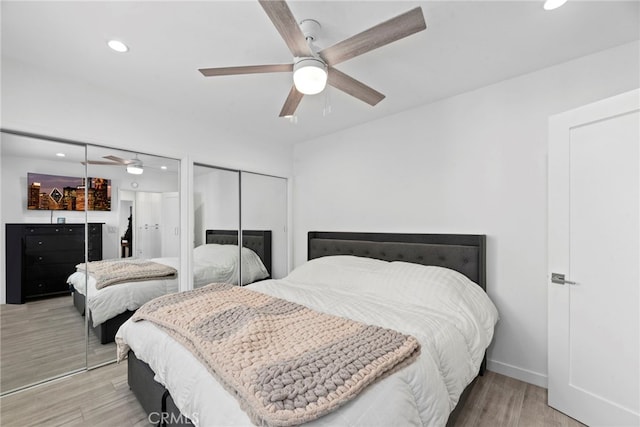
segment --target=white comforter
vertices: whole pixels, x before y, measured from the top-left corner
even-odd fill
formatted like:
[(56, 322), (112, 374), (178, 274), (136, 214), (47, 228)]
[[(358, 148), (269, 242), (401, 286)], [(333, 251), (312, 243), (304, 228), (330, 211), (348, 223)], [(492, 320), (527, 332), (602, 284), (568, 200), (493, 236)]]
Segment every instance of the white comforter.
[[(492, 338), (494, 326), (498, 318), (496, 309), (484, 292), (463, 276), (450, 270), (398, 262), (390, 263), (351, 257), (327, 257), (312, 261), (295, 270), (285, 279), (264, 281), (250, 285), (252, 289), (302, 304), (320, 311), (347, 317), (371, 324), (387, 327), (415, 336), (422, 344), (421, 354), (416, 362), (369, 387), (356, 398), (338, 410), (309, 423), (316, 426), (369, 426), (444, 425), (465, 386), (476, 376), (485, 351)], [(156, 374), (155, 379), (168, 389), (181, 412), (199, 426), (222, 426), (251, 425), (249, 419), (232, 396), (225, 391), (192, 354), (153, 324), (143, 321), (135, 323), (129, 320), (119, 330), (116, 339), (120, 348), (126, 343), (140, 359), (148, 363)]]

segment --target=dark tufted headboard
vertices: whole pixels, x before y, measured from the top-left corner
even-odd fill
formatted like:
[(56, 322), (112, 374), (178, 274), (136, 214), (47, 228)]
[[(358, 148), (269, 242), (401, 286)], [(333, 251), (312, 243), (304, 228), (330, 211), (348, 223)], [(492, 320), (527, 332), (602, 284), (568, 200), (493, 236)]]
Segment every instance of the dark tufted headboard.
[(349, 232), (308, 232), (308, 260), (331, 255), (352, 255), (392, 261), (402, 261), (425, 265), (433, 265), (449, 268), (460, 272), (486, 290), (486, 235), (432, 234), (365, 233)]
[[(242, 230), (242, 236), (243, 246), (253, 250), (259, 256), (270, 275), (272, 270), (272, 258), (271, 254), (272, 246), (271, 242), (272, 238), (272, 234), (271, 230)], [(238, 230), (205, 230), (205, 242), (210, 243), (226, 245), (237, 245), (238, 241)]]

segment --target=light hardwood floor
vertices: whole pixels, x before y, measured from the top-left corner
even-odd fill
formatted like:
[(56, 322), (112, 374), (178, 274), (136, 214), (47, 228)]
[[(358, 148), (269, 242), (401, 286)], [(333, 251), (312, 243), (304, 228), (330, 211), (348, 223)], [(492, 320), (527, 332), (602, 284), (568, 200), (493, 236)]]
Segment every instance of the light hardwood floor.
[[(145, 413), (133, 394), (128, 388), (126, 362), (116, 365), (110, 365), (1, 398), (0, 403), (0, 423), (4, 426), (94, 426), (150, 426)], [(559, 426), (574, 427), (583, 425), (546, 405), (546, 390), (493, 372), (487, 372), (476, 384), (457, 422), (456, 427), (533, 427)]]
[[(86, 365), (85, 318), (75, 309), (71, 295), (30, 301), (25, 304), (0, 304), (0, 391), (5, 392), (79, 369), (84, 369)], [(115, 344), (101, 345), (95, 334), (89, 331), (88, 358), (89, 366), (95, 366), (115, 359)]]

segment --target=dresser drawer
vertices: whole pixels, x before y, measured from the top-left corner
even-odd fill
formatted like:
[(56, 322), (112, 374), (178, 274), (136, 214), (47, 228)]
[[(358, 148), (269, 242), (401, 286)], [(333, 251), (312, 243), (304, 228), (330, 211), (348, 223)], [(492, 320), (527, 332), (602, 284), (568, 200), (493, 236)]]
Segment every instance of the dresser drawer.
[(80, 250), (78, 251), (55, 251), (32, 253), (25, 253), (23, 259), (23, 265), (25, 269), (28, 269), (38, 265), (61, 264), (76, 264), (84, 262), (84, 251)]
[(87, 245), (89, 261), (102, 259), (103, 223), (73, 223), (59, 224), (32, 223), (28, 224), (6, 224), (5, 242), (6, 264), (6, 302), (13, 304), (23, 304), (26, 298), (51, 296), (69, 293), (69, 287), (65, 280), (76, 271), (75, 265), (85, 262), (85, 235), (88, 240)]
[(25, 280), (24, 286), (26, 297), (30, 297), (54, 293), (70, 292), (69, 286), (66, 282), (66, 278), (62, 277), (57, 277), (51, 278), (44, 278), (37, 280)]
[(72, 263), (48, 264), (34, 264), (25, 269), (24, 276), (25, 280), (29, 281), (55, 277), (64, 277), (64, 281), (69, 276), (76, 271), (75, 266), (79, 263)]
[(89, 249), (88, 254), (88, 261), (98, 261), (102, 260), (102, 252), (101, 248), (98, 248), (94, 249)]
[(62, 239), (57, 235), (27, 235), (25, 238), (25, 253), (38, 253), (46, 251), (66, 251), (71, 250), (80, 251), (84, 251), (84, 234), (77, 234), (67, 235), (66, 238)]
[(25, 235), (84, 235), (84, 224), (66, 224), (68, 225), (50, 226), (28, 226), (24, 228)]

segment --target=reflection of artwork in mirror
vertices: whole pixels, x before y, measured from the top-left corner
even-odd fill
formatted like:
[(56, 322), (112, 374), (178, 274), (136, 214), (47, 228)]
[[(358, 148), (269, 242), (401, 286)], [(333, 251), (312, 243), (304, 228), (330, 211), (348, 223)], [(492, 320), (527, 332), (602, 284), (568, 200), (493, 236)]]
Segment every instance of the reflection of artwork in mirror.
[(27, 173), (27, 183), (28, 187), (27, 204), (28, 210), (61, 210), (84, 211), (86, 206), (86, 210), (111, 211), (111, 180), (102, 178), (87, 178), (87, 200), (85, 204), (85, 178), (32, 173)]

